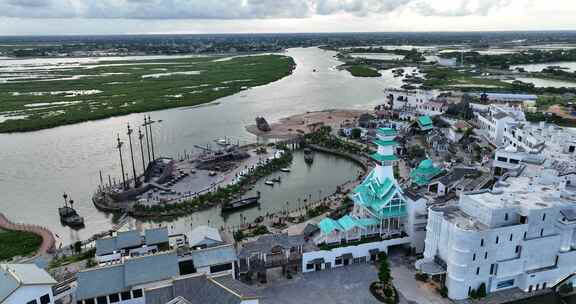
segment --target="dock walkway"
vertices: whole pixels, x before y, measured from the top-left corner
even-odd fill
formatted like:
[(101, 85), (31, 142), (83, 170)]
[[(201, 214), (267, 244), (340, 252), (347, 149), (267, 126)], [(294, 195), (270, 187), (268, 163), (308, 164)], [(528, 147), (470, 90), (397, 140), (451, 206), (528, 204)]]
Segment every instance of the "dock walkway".
[(44, 227), (33, 225), (28, 224), (16, 223), (12, 222), (5, 217), (3, 213), (0, 213), (0, 229), (15, 231), (31, 232), (38, 235), (42, 237), (42, 243), (37, 251), (35, 256), (37, 256), (52, 252), (55, 248), (55, 239), (51, 231)]

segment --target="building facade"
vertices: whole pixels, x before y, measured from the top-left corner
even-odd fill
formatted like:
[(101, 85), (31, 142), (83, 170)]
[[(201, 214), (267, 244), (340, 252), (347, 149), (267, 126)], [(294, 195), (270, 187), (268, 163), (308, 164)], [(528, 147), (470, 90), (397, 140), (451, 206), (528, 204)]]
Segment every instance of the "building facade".
[(468, 298), (471, 292), (480, 289), (482, 285), (488, 293), (516, 287), (527, 292), (552, 287), (573, 274), (576, 269), (576, 194), (544, 175), (531, 177), (525, 176), (509, 178), (504, 182), (500, 182), (491, 190), (463, 193), (457, 204), (433, 207), (429, 210), (425, 245), (424, 258), (416, 263), (416, 268), (433, 275), (443, 275), (449, 298), (458, 300)]

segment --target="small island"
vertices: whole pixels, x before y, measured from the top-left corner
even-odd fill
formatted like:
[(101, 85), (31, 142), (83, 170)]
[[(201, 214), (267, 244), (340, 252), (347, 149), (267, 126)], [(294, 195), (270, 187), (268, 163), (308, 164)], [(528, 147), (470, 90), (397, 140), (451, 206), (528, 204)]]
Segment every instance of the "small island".
[(356, 77), (378, 77), (382, 76), (382, 74), (376, 70), (372, 68), (367, 65), (363, 65), (359, 64), (360, 65), (353, 65), (345, 67), (346, 70)]

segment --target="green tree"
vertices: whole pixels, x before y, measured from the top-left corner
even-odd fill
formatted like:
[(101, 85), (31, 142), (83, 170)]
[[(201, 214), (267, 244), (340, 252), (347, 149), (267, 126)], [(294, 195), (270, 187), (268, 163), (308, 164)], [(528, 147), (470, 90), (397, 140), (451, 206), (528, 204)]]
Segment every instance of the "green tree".
[(354, 139), (359, 139), (361, 136), (361, 129), (357, 128), (353, 128), (355, 129), (352, 129), (351, 133), (351, 137)]
[(481, 283), (479, 287), (477, 292), (477, 296), (478, 298), (482, 298), (486, 296), (487, 292), (486, 291), (486, 287), (485, 283)]
[(82, 252), (82, 245), (81, 241), (76, 241), (73, 246), (74, 246), (74, 251), (77, 255), (78, 254)]

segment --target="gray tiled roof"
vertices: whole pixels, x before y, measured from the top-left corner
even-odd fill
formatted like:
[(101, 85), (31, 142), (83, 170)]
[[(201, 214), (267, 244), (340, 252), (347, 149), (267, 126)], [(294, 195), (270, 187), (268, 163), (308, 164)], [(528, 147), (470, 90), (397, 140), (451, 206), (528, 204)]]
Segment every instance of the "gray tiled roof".
[(190, 251), (195, 268), (222, 264), (228, 263), (237, 260), (235, 248), (230, 244), (226, 245), (203, 249)]
[(218, 229), (212, 227), (206, 226), (200, 226), (192, 230), (190, 234), (189, 241), (190, 246), (195, 247), (193, 246), (207, 245), (209, 246), (214, 244), (223, 243), (222, 239), (218, 230)]
[(246, 257), (256, 252), (270, 253), (272, 248), (279, 246), (285, 249), (289, 249), (293, 247), (302, 246), (304, 245), (304, 236), (302, 235), (289, 236), (288, 234), (272, 234), (259, 237), (256, 241), (250, 242), (243, 244), (240, 250), (239, 257)]
[(117, 293), (128, 289), (134, 285), (164, 280), (177, 276), (179, 273), (177, 256), (175, 252), (169, 252), (167, 253), (138, 257), (125, 260), (123, 264), (95, 268), (82, 271), (77, 274), (78, 287), (76, 291), (76, 295), (79, 300), (113, 293)]
[(117, 247), (120, 248), (138, 247), (138, 246), (142, 245), (142, 239), (140, 235), (139, 231), (133, 230), (134, 231), (118, 232), (117, 235)]
[(101, 256), (99, 255), (104, 255), (113, 253), (113, 252), (118, 250), (116, 237), (111, 237), (107, 238), (97, 239), (95, 243), (96, 245), (96, 255)]
[(4, 265), (1, 265), (0, 270), (0, 303), (1, 303), (11, 294), (17, 289), (18, 289), (20, 284), (19, 283), (17, 279), (4, 268)]
[(153, 229), (149, 229), (145, 231), (145, 243), (148, 245), (154, 245), (168, 242), (169, 240), (168, 232), (167, 228), (157, 228)]
[(191, 304), (191, 302), (190, 302), (184, 298), (179, 296), (180, 297), (175, 298), (172, 300), (166, 303), (167, 304)]

